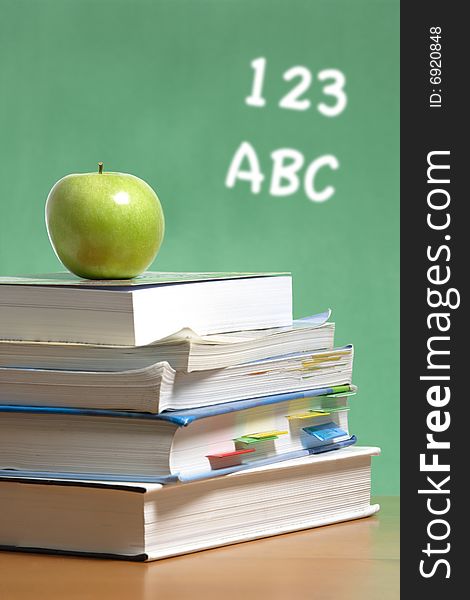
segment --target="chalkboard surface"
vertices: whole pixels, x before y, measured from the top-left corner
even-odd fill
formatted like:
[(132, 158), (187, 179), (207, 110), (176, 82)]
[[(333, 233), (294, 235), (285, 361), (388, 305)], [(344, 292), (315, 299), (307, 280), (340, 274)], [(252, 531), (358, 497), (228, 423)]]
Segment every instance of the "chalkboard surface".
[(106, 170), (130, 172), (146, 180), (158, 191), (167, 218), (166, 240), (152, 270), (178, 271), (293, 271), (296, 317), (305, 316), (332, 307), (339, 344), (356, 343), (355, 383), (361, 388), (351, 412), (352, 430), (363, 444), (382, 445), (383, 454), (374, 467), (375, 492), (385, 494), (398, 492), (398, 279), (399, 9), (397, 0), (195, 0), (189, 1), (93, 0), (0, 0), (0, 275), (51, 272), (61, 268), (50, 247), (44, 224), (44, 202), (53, 183), (67, 173), (93, 171), (101, 159)]

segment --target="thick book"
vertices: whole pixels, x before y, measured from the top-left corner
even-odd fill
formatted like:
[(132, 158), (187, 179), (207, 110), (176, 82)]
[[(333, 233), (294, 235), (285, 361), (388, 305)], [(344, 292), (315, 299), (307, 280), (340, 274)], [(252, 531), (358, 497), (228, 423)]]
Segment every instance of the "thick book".
[(348, 397), (356, 391), (352, 385), (300, 393), (280, 395), (186, 411), (172, 412), (161, 415), (107, 411), (0, 406), (0, 468), (3, 473), (14, 469), (18, 474), (48, 477), (52, 474), (85, 478), (148, 481), (188, 480), (213, 477), (254, 466), (312, 453), (322, 453), (355, 443), (348, 426)]
[(189, 373), (177, 372), (166, 362), (157, 363), (146, 368), (123, 371), (78, 371), (0, 368), (0, 404), (121, 410), (156, 413), (212, 405), (245, 399), (347, 384), (352, 382), (353, 346), (328, 350), (292, 354), (219, 369)]
[(291, 326), (199, 336), (187, 329), (158, 342), (142, 346), (129, 346), (9, 340), (0, 340), (0, 367), (88, 371), (121, 371), (148, 367), (159, 362), (168, 362), (174, 370), (187, 372), (200, 371), (232, 366), (269, 357), (323, 349), (331, 349), (333, 345), (335, 325), (328, 321), (332, 312), (329, 310), (312, 316), (295, 320)]
[(50, 274), (33, 277), (0, 277), (0, 339), (9, 340), (47, 341), (140, 346), (165, 338), (187, 327), (199, 335), (287, 326), (292, 325), (292, 287), (290, 273), (177, 273), (149, 272), (131, 280), (110, 280), (98, 281), (84, 280), (67, 273)]
[(380, 453), (379, 448), (355, 447), (316, 457), (307, 457), (212, 479), (185, 484), (180, 483), (165, 485), (137, 483), (120, 483), (57, 480), (17, 479), (13, 475), (0, 478), (0, 545), (3, 549), (98, 556), (140, 561), (154, 560), (196, 551), (369, 516), (378, 511), (380, 506), (370, 503), (371, 457)]

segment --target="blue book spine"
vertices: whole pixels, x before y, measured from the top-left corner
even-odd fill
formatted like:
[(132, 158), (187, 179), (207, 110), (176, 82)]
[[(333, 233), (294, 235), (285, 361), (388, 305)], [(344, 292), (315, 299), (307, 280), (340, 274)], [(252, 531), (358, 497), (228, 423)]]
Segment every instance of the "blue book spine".
[(209, 417), (238, 411), (265, 405), (275, 404), (292, 400), (323, 396), (340, 395), (344, 393), (349, 395), (355, 392), (355, 386), (340, 386), (328, 387), (305, 391), (287, 393), (224, 403), (206, 407), (202, 407), (189, 410), (170, 411), (159, 414), (141, 413), (136, 412), (93, 409), (17, 406), (19, 405), (0, 405), (0, 412), (23, 413), (56, 414), (99, 416), (134, 419), (162, 420), (173, 423), (181, 428), (197, 420)]

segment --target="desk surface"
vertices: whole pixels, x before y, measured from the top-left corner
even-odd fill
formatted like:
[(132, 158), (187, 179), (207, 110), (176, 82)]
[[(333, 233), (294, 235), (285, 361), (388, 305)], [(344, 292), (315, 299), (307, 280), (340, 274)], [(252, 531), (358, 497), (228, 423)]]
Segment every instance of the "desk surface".
[(399, 596), (399, 500), (394, 496), (373, 499), (381, 504), (382, 510), (373, 517), (221, 548), (145, 564), (106, 560), (0, 552), (0, 596), (1, 600), (153, 600), (190, 600), (238, 600), (265, 597), (271, 600), (309, 599), (328, 600), (366, 600), (377, 598), (384, 600), (397, 600)]

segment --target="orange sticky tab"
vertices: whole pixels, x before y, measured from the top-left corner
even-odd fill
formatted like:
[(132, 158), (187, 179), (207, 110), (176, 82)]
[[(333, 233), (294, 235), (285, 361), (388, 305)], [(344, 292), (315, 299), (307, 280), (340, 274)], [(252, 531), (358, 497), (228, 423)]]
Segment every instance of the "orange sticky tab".
[(256, 452), (256, 448), (251, 448), (247, 449), (240, 449), (228, 452), (221, 453), (208, 455), (206, 456), (209, 461), (211, 469), (215, 470), (233, 467), (241, 465), (244, 455), (249, 454)]

